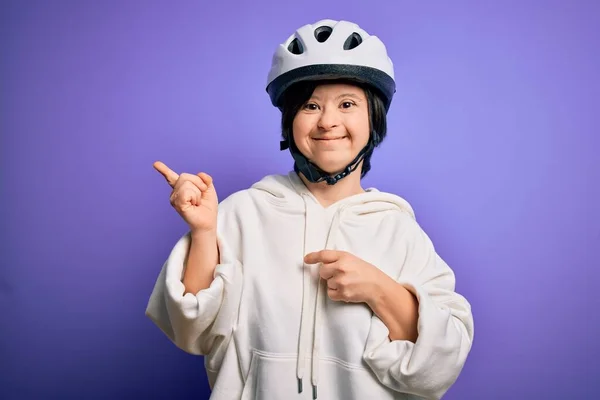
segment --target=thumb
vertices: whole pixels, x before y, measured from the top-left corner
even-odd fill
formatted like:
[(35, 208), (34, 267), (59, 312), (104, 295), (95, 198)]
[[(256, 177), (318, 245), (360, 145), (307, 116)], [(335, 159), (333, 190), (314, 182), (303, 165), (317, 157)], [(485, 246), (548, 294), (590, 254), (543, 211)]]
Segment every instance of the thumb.
[(206, 184), (207, 188), (206, 190), (202, 192), (202, 197), (211, 199), (218, 202), (218, 198), (215, 187), (214, 188), (213, 180), (211, 176), (203, 172), (201, 172), (196, 175)]
[(213, 180), (211, 176), (203, 172), (201, 172), (197, 174), (197, 175), (209, 188), (213, 185)]

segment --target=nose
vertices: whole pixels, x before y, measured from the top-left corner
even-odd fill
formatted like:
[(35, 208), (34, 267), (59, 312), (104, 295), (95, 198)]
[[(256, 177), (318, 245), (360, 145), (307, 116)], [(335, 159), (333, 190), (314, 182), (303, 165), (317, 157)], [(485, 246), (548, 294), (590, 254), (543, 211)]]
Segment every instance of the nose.
[(334, 108), (328, 107), (324, 107), (322, 111), (318, 122), (318, 126), (321, 130), (328, 131), (340, 125), (339, 117), (340, 118), (338, 111)]

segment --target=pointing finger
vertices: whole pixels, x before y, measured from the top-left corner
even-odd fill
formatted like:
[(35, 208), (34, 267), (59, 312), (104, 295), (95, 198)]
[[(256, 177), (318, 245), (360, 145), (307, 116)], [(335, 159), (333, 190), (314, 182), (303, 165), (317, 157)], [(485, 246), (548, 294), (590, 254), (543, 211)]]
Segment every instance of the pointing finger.
[(153, 164), (153, 166), (157, 171), (163, 175), (171, 187), (175, 187), (174, 186), (177, 181), (179, 177), (179, 175), (168, 167), (163, 163), (159, 161), (158, 161)]
[(333, 250), (323, 250), (318, 252), (314, 252), (306, 255), (303, 261), (308, 264), (325, 263), (332, 263), (337, 261), (340, 257), (340, 252)]

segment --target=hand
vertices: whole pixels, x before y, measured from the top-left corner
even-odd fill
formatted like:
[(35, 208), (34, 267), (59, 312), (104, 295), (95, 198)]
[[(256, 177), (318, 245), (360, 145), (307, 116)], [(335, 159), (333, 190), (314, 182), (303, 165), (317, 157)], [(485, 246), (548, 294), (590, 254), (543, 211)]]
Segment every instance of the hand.
[(216, 191), (211, 177), (205, 173), (199, 173), (195, 175), (187, 173), (183, 173), (179, 175), (161, 162), (157, 161), (152, 165), (156, 170), (163, 175), (169, 184), (173, 189), (169, 199), (171, 204), (189, 226), (192, 233), (196, 233), (207, 232), (216, 230), (217, 221), (218, 199)]
[(305, 256), (304, 263), (311, 264), (321, 263), (320, 275), (327, 283), (328, 296), (335, 301), (341, 301), (357, 303), (362, 302), (369, 304), (375, 300), (379, 292), (381, 285), (388, 276), (376, 267), (357, 257), (347, 252), (330, 250), (322, 250), (322, 251), (311, 253)]

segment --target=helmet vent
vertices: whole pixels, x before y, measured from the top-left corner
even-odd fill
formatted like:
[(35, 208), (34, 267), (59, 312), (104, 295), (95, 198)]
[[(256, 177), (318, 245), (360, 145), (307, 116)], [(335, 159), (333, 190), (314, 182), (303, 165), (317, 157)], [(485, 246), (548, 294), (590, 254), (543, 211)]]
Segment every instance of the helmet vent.
[(362, 38), (358, 33), (354, 32), (347, 38), (343, 46), (344, 50), (350, 50), (355, 48), (361, 44), (362, 42)]
[(330, 36), (332, 32), (332, 28), (328, 26), (322, 26), (315, 29), (314, 34), (317, 41), (321, 43), (325, 42)]
[(288, 50), (292, 53), (298, 55), (302, 54), (304, 51), (304, 49), (301, 42), (296, 38), (292, 40), (288, 46)]

